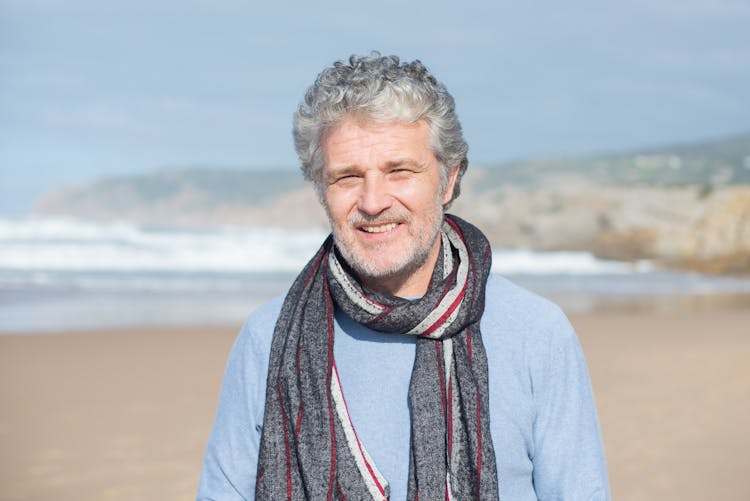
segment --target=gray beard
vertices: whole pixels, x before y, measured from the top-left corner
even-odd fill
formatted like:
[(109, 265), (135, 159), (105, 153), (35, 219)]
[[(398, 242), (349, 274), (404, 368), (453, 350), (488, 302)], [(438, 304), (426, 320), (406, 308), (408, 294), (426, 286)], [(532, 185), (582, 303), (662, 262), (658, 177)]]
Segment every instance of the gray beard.
[(435, 218), (427, 244), (420, 248), (413, 249), (410, 255), (401, 263), (385, 269), (372, 269), (366, 261), (359, 259), (351, 249), (342, 244), (335, 226), (329, 216), (329, 222), (331, 226), (336, 247), (346, 263), (360, 280), (377, 280), (387, 278), (405, 278), (424, 265), (440, 233), (444, 216), (443, 206), (439, 206), (439, 213)]
[(415, 249), (408, 257), (403, 264), (384, 269), (375, 270), (368, 266), (368, 263), (362, 262), (347, 248), (340, 244), (335, 231), (334, 232), (334, 241), (339, 252), (344, 259), (346, 263), (355, 273), (360, 279), (373, 280), (402, 276), (407, 276), (419, 269), (426, 261), (439, 234), (440, 224), (434, 228), (427, 245), (422, 248)]

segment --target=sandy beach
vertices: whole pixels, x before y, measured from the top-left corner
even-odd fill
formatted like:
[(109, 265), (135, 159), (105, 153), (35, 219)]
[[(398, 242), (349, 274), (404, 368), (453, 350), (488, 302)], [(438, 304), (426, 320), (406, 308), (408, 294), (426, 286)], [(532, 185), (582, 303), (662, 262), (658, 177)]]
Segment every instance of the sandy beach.
[[(152, 329), (0, 336), (0, 500), (181, 500), (194, 498), (204, 447), (212, 422), (225, 360), (237, 331), (236, 327), (212, 328)], [(570, 315), (586, 353), (599, 409), (614, 500), (750, 500), (750, 334), (750, 310), (730, 309), (679, 313), (607, 312)]]

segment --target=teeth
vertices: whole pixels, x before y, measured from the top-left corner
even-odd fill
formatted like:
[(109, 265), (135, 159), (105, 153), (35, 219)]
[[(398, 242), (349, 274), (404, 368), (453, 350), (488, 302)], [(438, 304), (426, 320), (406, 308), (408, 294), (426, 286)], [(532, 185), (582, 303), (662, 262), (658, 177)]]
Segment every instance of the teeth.
[(396, 227), (398, 225), (395, 223), (388, 223), (390, 224), (385, 224), (377, 226), (362, 227), (361, 229), (366, 232), (373, 233), (378, 233), (388, 231)]

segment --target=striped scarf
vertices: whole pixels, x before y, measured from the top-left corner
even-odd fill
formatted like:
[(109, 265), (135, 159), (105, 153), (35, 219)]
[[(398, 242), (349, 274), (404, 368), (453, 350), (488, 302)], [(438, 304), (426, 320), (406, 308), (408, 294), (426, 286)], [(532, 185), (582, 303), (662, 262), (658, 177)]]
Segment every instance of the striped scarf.
[(256, 488), (257, 500), (388, 500), (389, 486), (358, 439), (346, 409), (333, 355), (335, 306), (359, 323), (375, 331), (419, 336), (409, 390), (412, 415), (408, 500), (498, 500), (497, 472), (489, 425), (487, 362), (479, 328), (491, 258), (489, 243), (478, 229), (454, 216), (446, 216), (442, 228), (442, 250), (426, 294), (420, 299), (410, 300), (364, 290), (341, 265), (330, 236), (292, 285), (281, 310), (272, 340)]

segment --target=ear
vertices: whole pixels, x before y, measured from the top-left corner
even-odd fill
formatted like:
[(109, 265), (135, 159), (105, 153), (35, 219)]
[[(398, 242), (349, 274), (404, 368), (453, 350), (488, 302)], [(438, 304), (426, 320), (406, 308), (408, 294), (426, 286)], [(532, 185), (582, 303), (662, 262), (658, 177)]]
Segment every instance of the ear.
[(443, 205), (447, 204), (452, 201), (454, 188), (458, 176), (459, 170), (459, 163), (456, 164), (451, 171), (448, 178), (448, 182), (444, 191), (442, 201)]

